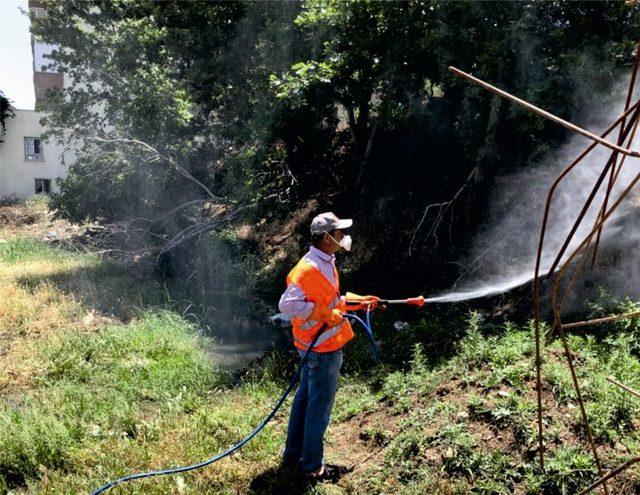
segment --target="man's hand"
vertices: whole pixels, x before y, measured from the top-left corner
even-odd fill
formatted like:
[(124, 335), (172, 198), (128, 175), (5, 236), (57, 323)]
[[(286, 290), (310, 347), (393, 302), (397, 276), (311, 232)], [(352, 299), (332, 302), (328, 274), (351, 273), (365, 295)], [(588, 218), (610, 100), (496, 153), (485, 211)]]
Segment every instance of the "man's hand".
[(344, 316), (341, 311), (337, 309), (333, 309), (332, 311), (331, 309), (331, 315), (327, 321), (325, 322), (330, 326), (328, 327), (333, 327), (338, 325), (342, 323), (344, 320)]
[(362, 296), (347, 291), (345, 297), (347, 301), (348, 309), (352, 310), (361, 309), (365, 310), (370, 309), (372, 310), (378, 307), (385, 308), (384, 306), (379, 306), (379, 301), (381, 300), (379, 297), (371, 295)]
[(344, 316), (339, 309), (330, 309), (327, 307), (316, 305), (313, 310), (309, 318), (309, 319), (323, 322), (332, 327), (336, 326), (340, 324), (344, 321)]

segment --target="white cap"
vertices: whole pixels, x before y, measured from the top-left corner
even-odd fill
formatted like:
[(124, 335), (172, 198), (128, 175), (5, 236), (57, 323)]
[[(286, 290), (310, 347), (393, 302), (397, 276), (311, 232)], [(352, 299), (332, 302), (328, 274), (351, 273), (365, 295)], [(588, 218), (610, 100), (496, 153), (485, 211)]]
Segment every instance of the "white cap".
[(343, 229), (351, 227), (353, 223), (352, 219), (339, 219), (333, 212), (326, 212), (320, 214), (313, 218), (310, 229), (312, 234), (323, 233), (327, 233), (337, 229)]

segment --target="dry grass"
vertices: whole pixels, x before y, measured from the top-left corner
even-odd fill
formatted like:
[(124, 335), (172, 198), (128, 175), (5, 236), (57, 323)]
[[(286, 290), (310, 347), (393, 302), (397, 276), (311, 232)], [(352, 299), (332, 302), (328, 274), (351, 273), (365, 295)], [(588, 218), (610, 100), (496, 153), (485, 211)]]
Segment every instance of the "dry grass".
[[(0, 390), (9, 391), (13, 389), (28, 386), (37, 372), (39, 360), (33, 346), (34, 341), (41, 343), (55, 338), (64, 329), (81, 332), (95, 330), (98, 324), (98, 318), (92, 317), (93, 310), (86, 307), (71, 294), (65, 292), (46, 279), (87, 267), (97, 262), (89, 257), (77, 258), (58, 253), (48, 253), (49, 248), (43, 245), (39, 248), (41, 252), (38, 257), (28, 256), (24, 260), (0, 262), (0, 352), (2, 356), (0, 363)], [(0, 245), (0, 252), (7, 258), (9, 252), (18, 249), (32, 247), (24, 237), (17, 237), (16, 231), (9, 237), (3, 229), (0, 236), (9, 240)], [(26, 280), (42, 280), (36, 285), (29, 285)]]

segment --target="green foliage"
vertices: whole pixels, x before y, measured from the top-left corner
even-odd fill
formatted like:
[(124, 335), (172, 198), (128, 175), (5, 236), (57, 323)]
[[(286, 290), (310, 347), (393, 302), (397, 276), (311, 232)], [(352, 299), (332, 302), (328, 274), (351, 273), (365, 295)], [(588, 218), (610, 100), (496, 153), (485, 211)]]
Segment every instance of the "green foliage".
[[(442, 264), (465, 252), (496, 176), (534, 163), (565, 138), (564, 130), (453, 76), (447, 69), (451, 64), (472, 72), (566, 118), (582, 119), (584, 107), (596, 93), (606, 99), (621, 70), (631, 65), (640, 9), (615, 2), (473, 2), (412, 1), (398, 2), (311, 0), (304, 2), (154, 2), (49, 0), (47, 18), (32, 19), (34, 36), (57, 47), (52, 62), (73, 76), (71, 86), (49, 97), (47, 124), (50, 133), (77, 151), (77, 157), (53, 202), (59, 213), (75, 220), (94, 219), (109, 222), (135, 219), (134, 234), (118, 240), (128, 249), (157, 246), (195, 230), (195, 237), (233, 222), (265, 223), (273, 228), (313, 197), (326, 209), (344, 210), (359, 220), (358, 240), (368, 251), (351, 262), (351, 277), (369, 278), (374, 286), (409, 284), (415, 289), (424, 290), (423, 280), (448, 280), (456, 275)], [(449, 199), (468, 177), (472, 177), (450, 219), (434, 230), (416, 229), (425, 205)], [(185, 241), (164, 256), (177, 278), (201, 268), (196, 259), (183, 266), (192, 243)], [(243, 246), (262, 260), (271, 254), (265, 244)], [(300, 220), (290, 244), (298, 247), (305, 231)], [(206, 200), (225, 205), (212, 215), (202, 210)], [(400, 264), (396, 261), (412, 242), (411, 255)]]
[(541, 486), (545, 493), (563, 495), (568, 495), (574, 493), (585, 487), (588, 481), (594, 480), (597, 471), (591, 457), (581, 449), (577, 447), (560, 447), (552, 454), (547, 463), (545, 479)]
[(333, 64), (340, 62), (335, 58), (328, 62), (300, 62), (291, 66), (291, 72), (284, 75), (281, 79), (272, 74), (270, 77), (270, 82), (274, 89), (278, 98), (285, 98), (290, 99), (295, 106), (301, 106), (308, 103), (303, 98), (304, 92), (314, 85), (323, 84), (330, 85), (332, 77), (336, 75), (336, 70)]
[[(379, 403), (375, 395), (371, 392), (370, 388), (366, 382), (362, 377), (355, 376), (349, 377), (348, 381), (341, 384), (341, 391), (336, 398), (336, 402), (331, 416), (337, 421), (346, 421), (359, 415), (375, 410)], [(386, 435), (383, 431), (375, 430), (366, 434), (371, 437), (378, 443), (384, 443)]]
[[(206, 305), (209, 289), (227, 291), (277, 283), (252, 277), (264, 263), (265, 246), (238, 234), (230, 221), (277, 225), (311, 198), (360, 219), (356, 240), (367, 248), (348, 262), (345, 279), (387, 291), (424, 289), (425, 280), (444, 280), (457, 275), (441, 267), (466, 249), (496, 176), (532, 165), (567, 136), (561, 129), (452, 76), (447, 66), (456, 65), (562, 116), (579, 121), (594, 94), (606, 102), (612, 84), (630, 64), (638, 30), (638, 7), (616, 2), (394, 2), (314, 0), (303, 2), (87, 2), (48, 0), (49, 17), (32, 21), (36, 39), (59, 46), (53, 61), (73, 77), (73, 85), (49, 97), (47, 125), (54, 136), (77, 150), (77, 157), (52, 204), (67, 218), (116, 222), (134, 219), (144, 225), (125, 247), (157, 246), (201, 224), (207, 227), (162, 258), (161, 267), (180, 292), (199, 292)], [(435, 449), (447, 474), (462, 493), (509, 493), (522, 478), (532, 487), (544, 486), (548, 493), (572, 493), (594, 476), (591, 458), (573, 447), (555, 450), (547, 478), (498, 451), (486, 452), (468, 424), (481, 420), (493, 428), (513, 429), (517, 441), (531, 446), (533, 406), (529, 398), (510, 390), (528, 388), (533, 375), (532, 329), (488, 325), (479, 313), (471, 313), (466, 325), (433, 317), (411, 325), (411, 332), (384, 336), (383, 351), (397, 369), (380, 380), (378, 393), (356, 382), (345, 389), (359, 398), (337, 399), (337, 419), (345, 421), (381, 406), (405, 420), (385, 451), (385, 469), (409, 491), (437, 492), (433, 481), (441, 475), (424, 465)], [(186, 428), (191, 454), (200, 455), (229, 442), (258, 419), (290, 363), (277, 352), (264, 361), (264, 376), (249, 375), (239, 393), (224, 396), (231, 404), (203, 404), (202, 391), (217, 385), (198, 357), (174, 341), (173, 326), (189, 330), (173, 320), (158, 330), (113, 328), (99, 338), (74, 337), (43, 353), (44, 372), (32, 397), (25, 397), (18, 412), (5, 407), (0, 464), (15, 482), (21, 476), (36, 477), (38, 466), (69, 470), (74, 449), (95, 432), (101, 442), (109, 442), (111, 430), (128, 438), (156, 440), (160, 423), (141, 416), (142, 400), (162, 404), (161, 411), (192, 412), (197, 428)], [(570, 338), (583, 372), (579, 375), (598, 442), (634, 438), (635, 403), (605, 384), (605, 374), (613, 374), (638, 387), (636, 319), (608, 325), (610, 338)], [(447, 199), (471, 176), (464, 206), (452, 212), (447, 234), (415, 230), (425, 205)], [(553, 343), (543, 369), (558, 405), (577, 412), (573, 387), (558, 344)], [(0, 260), (13, 262), (50, 253), (41, 245), (19, 240), (0, 246)], [(436, 392), (455, 376), (460, 387), (471, 387), (469, 405), (450, 404)], [(265, 440), (247, 447), (248, 459), (278, 452), (277, 434), (267, 431)], [(125, 471), (126, 463), (110, 451), (95, 461), (108, 472)], [(295, 246), (301, 243), (304, 219), (285, 234)], [(637, 307), (628, 301), (619, 307), (593, 307), (595, 315)], [(443, 424), (441, 431), (427, 436), (425, 422)], [(247, 401), (249, 414), (238, 413), (237, 398)], [(549, 436), (562, 437), (561, 425), (551, 425)], [(413, 235), (417, 243), (410, 256), (403, 256)], [(23, 279), (23, 287), (35, 287), (39, 280)]]
[(410, 369), (405, 372), (401, 371), (397, 371), (389, 374), (385, 377), (383, 386), (378, 394), (379, 399), (385, 401), (396, 413), (407, 412), (411, 406), (416, 396), (422, 396), (429, 395), (433, 390), (437, 378), (433, 373), (433, 368), (428, 366), (424, 356), (422, 347), (417, 343), (414, 348), (413, 356), (410, 363)]
[[(225, 376), (212, 370), (201, 339), (197, 337), (192, 326), (172, 312), (144, 312), (129, 324), (111, 325), (90, 333), (64, 332), (36, 346), (38, 363), (32, 385), (23, 393), (9, 397), (0, 405), (0, 486), (5, 490), (24, 485), (36, 491), (48, 486), (52, 492), (86, 492), (108, 478), (126, 474), (136, 465), (150, 467), (169, 456), (175, 465), (203, 459), (237, 441), (263, 418), (289, 377), (296, 360), (281, 352), (273, 352), (230, 386)], [(411, 355), (404, 364), (384, 364), (369, 374), (353, 373), (342, 376), (326, 451), (339, 462), (371, 453), (375, 468), (355, 471), (344, 481), (344, 491), (375, 493), (507, 494), (516, 492), (560, 494), (575, 493), (596, 478), (593, 458), (577, 446), (584, 433), (559, 342), (551, 342), (545, 355), (544, 376), (552, 385), (558, 413), (551, 398), (545, 433), (548, 447), (547, 472), (539, 473), (530, 454), (535, 447), (535, 398), (530, 392), (533, 352), (531, 327), (507, 323), (496, 327), (477, 312), (470, 314), (459, 330), (464, 335), (453, 349), (442, 347), (441, 352), (452, 359), (437, 359), (422, 343), (414, 342)], [(580, 364), (580, 378), (596, 442), (610, 455), (613, 443), (634, 449), (638, 441), (634, 423), (640, 411), (636, 401), (604, 379), (611, 374), (640, 389), (640, 361), (628, 344), (634, 332), (610, 332), (605, 340), (574, 334), (569, 342)], [(260, 470), (269, 470), (280, 454), (287, 417), (280, 416), (213, 477), (201, 472), (186, 478), (185, 493), (231, 493), (244, 490)], [(84, 255), (68, 253), (18, 239), (9, 251), (15, 253), (14, 264), (53, 256), (56, 251), (85, 260)], [(174, 477), (141, 484), (138, 490), (159, 495), (176, 490)], [(214, 236), (229, 249), (236, 249), (239, 239), (229, 230)], [(107, 277), (111, 265), (106, 265), (98, 278), (116, 292), (122, 286)], [(431, 316), (413, 325), (412, 329), (433, 329), (436, 321)], [(346, 430), (358, 440), (342, 448)], [(274, 481), (271, 492), (277, 491), (278, 481)]]
[(445, 427), (432, 442), (442, 446), (445, 450), (443, 468), (451, 475), (462, 474), (474, 478), (478, 478), (479, 482), (470, 487), (470, 493), (484, 494), (493, 493), (498, 494), (507, 493), (514, 488), (512, 482), (519, 479), (519, 474), (510, 457), (506, 454), (498, 450), (490, 452), (485, 452), (480, 449), (474, 436), (466, 432), (463, 424), (456, 424)]

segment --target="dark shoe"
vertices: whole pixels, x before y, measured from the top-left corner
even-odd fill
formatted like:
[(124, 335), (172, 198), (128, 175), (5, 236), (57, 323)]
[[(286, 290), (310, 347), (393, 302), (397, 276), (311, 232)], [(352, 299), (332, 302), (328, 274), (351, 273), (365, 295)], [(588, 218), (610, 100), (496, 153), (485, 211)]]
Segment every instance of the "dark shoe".
[(341, 479), (345, 475), (350, 472), (350, 469), (344, 466), (329, 464), (325, 464), (323, 470), (321, 474), (305, 473), (305, 478), (311, 481), (318, 482), (324, 482), (335, 483)]

